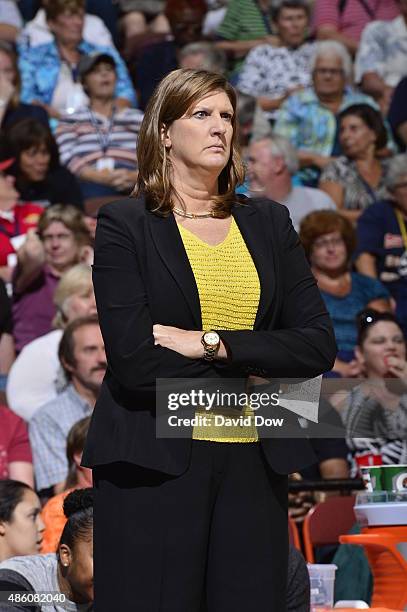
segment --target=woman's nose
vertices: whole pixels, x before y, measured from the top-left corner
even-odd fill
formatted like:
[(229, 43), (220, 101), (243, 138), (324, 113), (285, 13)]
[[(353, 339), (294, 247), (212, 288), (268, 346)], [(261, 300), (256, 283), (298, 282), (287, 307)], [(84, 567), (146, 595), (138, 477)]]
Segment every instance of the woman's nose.
[(214, 115), (213, 118), (213, 123), (211, 127), (212, 132), (215, 133), (222, 133), (222, 134), (226, 132), (226, 127), (225, 123), (223, 119), (220, 115), (218, 116)]

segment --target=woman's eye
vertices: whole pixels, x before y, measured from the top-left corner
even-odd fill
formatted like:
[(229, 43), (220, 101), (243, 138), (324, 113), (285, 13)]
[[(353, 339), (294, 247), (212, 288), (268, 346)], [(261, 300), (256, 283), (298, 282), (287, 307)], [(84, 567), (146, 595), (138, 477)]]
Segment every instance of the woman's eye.
[(208, 115), (207, 111), (200, 110), (202, 111), (196, 111), (194, 114), (195, 117), (199, 118), (203, 118), (207, 116), (209, 116)]
[(224, 113), (223, 112), (222, 117), (225, 119), (230, 122), (232, 119), (232, 115), (229, 113)]

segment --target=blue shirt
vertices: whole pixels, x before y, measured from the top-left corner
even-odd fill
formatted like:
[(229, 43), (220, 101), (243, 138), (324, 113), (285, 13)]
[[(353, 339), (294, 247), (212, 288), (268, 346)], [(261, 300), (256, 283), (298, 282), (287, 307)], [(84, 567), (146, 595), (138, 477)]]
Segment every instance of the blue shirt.
[(405, 250), (399, 226), (392, 203), (388, 200), (383, 200), (367, 208), (358, 220), (357, 229), (358, 244), (355, 258), (362, 253), (370, 253), (376, 257), (377, 275), (381, 282), (385, 285), (396, 302), (397, 307), (396, 314), (405, 332), (407, 331), (407, 271), (404, 267), (399, 271), (400, 259)]
[(366, 307), (370, 301), (381, 298), (389, 298), (389, 294), (387, 290), (380, 281), (367, 276), (356, 273), (351, 273), (351, 289), (350, 293), (342, 297), (335, 296), (324, 291), (320, 291), (325, 303), (328, 311), (333, 323), (337, 345), (340, 351), (352, 351), (356, 345), (357, 337), (356, 317), (358, 313)]
[(64, 481), (68, 474), (68, 462), (66, 454), (66, 445), (68, 433), (73, 425), (81, 419), (88, 416), (92, 413), (92, 408), (83, 397), (78, 394), (73, 385), (69, 384), (65, 390), (37, 410), (29, 423), (29, 435), (33, 456), (34, 470), (37, 490), (44, 489)]
[[(61, 66), (61, 60), (56, 43), (52, 41), (32, 48), (20, 48), (19, 66), (21, 77), (22, 88), (20, 97), (22, 102), (30, 103), (35, 100), (50, 105), (57, 82)], [(116, 97), (122, 97), (128, 99), (132, 105), (136, 105), (136, 96), (126, 66), (117, 51), (111, 47), (97, 46), (83, 40), (78, 47), (79, 52), (86, 55), (95, 52), (105, 53), (112, 56), (116, 65), (117, 81), (115, 93)]]

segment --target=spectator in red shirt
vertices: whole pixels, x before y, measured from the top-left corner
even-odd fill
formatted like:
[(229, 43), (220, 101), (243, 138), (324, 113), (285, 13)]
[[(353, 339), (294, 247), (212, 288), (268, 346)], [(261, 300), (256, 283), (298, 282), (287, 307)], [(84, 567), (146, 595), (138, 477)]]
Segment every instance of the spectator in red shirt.
[(344, 44), (352, 54), (356, 53), (362, 31), (367, 24), (374, 20), (389, 20), (393, 19), (399, 15), (399, 9), (397, 0), (316, 0), (314, 7), (314, 27), (317, 39), (323, 40), (327, 39), (336, 40)]
[(36, 227), (42, 211), (41, 207), (27, 202), (21, 203), (17, 203), (19, 194), (14, 185), (15, 177), (7, 176), (3, 173), (14, 161), (12, 158), (4, 161), (0, 162), (0, 277), (7, 282), (11, 280), (12, 263), (8, 255), (15, 253), (22, 241), (21, 237), (30, 229)]
[(25, 421), (5, 406), (0, 406), (0, 480), (11, 479), (17, 480), (23, 482), (32, 487), (34, 486), (34, 478), (33, 471), (32, 456), (27, 427)]

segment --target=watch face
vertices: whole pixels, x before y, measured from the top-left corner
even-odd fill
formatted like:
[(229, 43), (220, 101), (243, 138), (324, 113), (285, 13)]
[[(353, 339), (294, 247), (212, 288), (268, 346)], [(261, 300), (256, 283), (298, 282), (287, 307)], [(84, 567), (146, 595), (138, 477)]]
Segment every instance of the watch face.
[(215, 332), (211, 331), (210, 332), (206, 332), (204, 335), (204, 339), (205, 343), (211, 346), (215, 346), (219, 344), (220, 340), (220, 339), (219, 335)]

